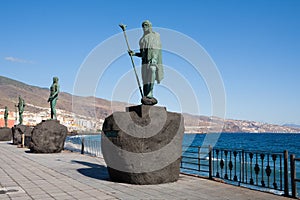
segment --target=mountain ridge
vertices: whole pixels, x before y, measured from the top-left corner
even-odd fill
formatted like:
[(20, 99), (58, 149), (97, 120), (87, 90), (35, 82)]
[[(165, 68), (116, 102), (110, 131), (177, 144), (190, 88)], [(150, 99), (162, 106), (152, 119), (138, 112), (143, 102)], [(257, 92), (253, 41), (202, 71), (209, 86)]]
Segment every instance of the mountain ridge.
[[(185, 131), (192, 133), (208, 133), (216, 131), (219, 132), (219, 131), (231, 133), (241, 132), (262, 133), (266, 132), (285, 133), (300, 133), (300, 127), (283, 126), (245, 120), (225, 119), (226, 120), (216, 117), (200, 116), (187, 113), (183, 113), (185, 124)], [(25, 110), (34, 113), (41, 111), (41, 108), (49, 108), (49, 104), (47, 100), (49, 96), (49, 89), (31, 85), (2, 76), (0, 76), (0, 109), (1, 109), (8, 105), (9, 110), (15, 110), (15, 105), (17, 104), (18, 96), (20, 95), (25, 99), (25, 103), (27, 103)], [(60, 92), (57, 104), (57, 109), (64, 110), (68, 112), (71, 112), (92, 118), (93, 117), (97, 119), (103, 119), (111, 114), (115, 111), (124, 111), (126, 107), (131, 106), (130, 104), (122, 102), (113, 102), (101, 98), (91, 97), (73, 96), (72, 94), (65, 92)], [(80, 102), (80, 106), (74, 106), (73, 101)]]
[(296, 128), (300, 128), (300, 125), (298, 124), (291, 124), (287, 123), (289, 124), (283, 124), (282, 126)]

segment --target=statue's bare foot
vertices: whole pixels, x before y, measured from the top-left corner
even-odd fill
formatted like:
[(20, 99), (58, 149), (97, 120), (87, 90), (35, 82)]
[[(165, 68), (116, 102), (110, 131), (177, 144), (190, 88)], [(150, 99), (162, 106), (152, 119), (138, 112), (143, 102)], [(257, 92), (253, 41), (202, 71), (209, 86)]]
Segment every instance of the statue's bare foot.
[(158, 103), (157, 99), (153, 97), (151, 98), (145, 96), (141, 99), (141, 103), (144, 105), (154, 105)]

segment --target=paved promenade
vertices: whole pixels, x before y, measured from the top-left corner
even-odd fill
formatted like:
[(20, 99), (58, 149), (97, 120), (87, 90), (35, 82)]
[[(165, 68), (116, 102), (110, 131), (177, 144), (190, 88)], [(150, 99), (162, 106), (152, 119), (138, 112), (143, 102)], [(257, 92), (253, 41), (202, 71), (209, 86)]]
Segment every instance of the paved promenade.
[(28, 153), (28, 149), (18, 148), (16, 146), (0, 141), (0, 200), (6, 200), (10, 199), (17, 200), (37, 199), (46, 200), (55, 199), (59, 200), (76, 199), (84, 199), (88, 200), (99, 199), (184, 199), (226, 200), (257, 199), (265, 200), (270, 199), (274, 200), (279, 199), (290, 199), (284, 197), (230, 185), (195, 177), (180, 175), (180, 179), (176, 183), (172, 183), (156, 185), (134, 185), (110, 182), (104, 160), (99, 158), (82, 155), (78, 153), (64, 152), (57, 154), (36, 154)]

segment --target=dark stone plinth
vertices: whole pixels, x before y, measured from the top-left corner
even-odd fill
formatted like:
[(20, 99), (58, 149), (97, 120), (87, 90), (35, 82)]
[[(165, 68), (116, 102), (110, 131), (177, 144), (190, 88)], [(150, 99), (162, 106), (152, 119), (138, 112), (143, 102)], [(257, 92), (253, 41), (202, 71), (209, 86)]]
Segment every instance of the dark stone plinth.
[(10, 141), (12, 138), (12, 132), (10, 128), (5, 127), (1, 127), (0, 130), (0, 141)]
[(22, 144), (22, 134), (25, 134), (25, 141), (24, 145), (26, 146), (29, 146), (29, 142), (31, 137), (31, 132), (33, 128), (25, 125), (15, 125), (11, 130), (12, 132), (13, 144), (16, 145)]
[(101, 143), (102, 153), (108, 168), (109, 175), (112, 181), (129, 183), (134, 184), (157, 184), (178, 181), (180, 171), (180, 159), (182, 151), (182, 140), (184, 129), (183, 115), (177, 113), (167, 112), (166, 108), (162, 107), (143, 105), (126, 108), (126, 112), (116, 112), (106, 118), (102, 128), (103, 132)]
[(31, 141), (29, 147), (31, 152), (36, 153), (58, 153), (62, 151), (64, 147), (64, 143), (67, 135), (67, 127), (63, 125), (60, 124), (59, 121), (55, 120), (45, 120), (40, 123), (32, 130)]

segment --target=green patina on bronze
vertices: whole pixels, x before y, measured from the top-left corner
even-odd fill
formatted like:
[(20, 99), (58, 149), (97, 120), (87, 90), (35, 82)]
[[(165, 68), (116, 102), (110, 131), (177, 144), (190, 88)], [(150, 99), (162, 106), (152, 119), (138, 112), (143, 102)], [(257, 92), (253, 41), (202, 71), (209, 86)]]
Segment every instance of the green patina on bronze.
[(150, 21), (146, 20), (142, 24), (143, 31), (144, 33), (141, 39), (139, 40), (140, 52), (136, 53), (129, 51), (130, 56), (136, 56), (141, 57), (142, 61), (142, 73), (143, 87), (143, 91), (144, 97), (150, 99), (154, 99), (153, 95), (153, 91), (155, 80), (159, 84), (164, 77), (163, 67), (162, 62), (162, 55), (160, 35), (152, 30), (152, 25)]
[(56, 110), (56, 105), (58, 97), (59, 91), (59, 87), (60, 87), (58, 83), (58, 77), (53, 77), (53, 82), (50, 88), (50, 95), (48, 99), (48, 102), (50, 102), (51, 114), (51, 119), (57, 119)]
[(19, 115), (19, 125), (22, 125), (23, 123), (23, 115), (25, 104), (25, 100), (21, 98), (23, 97), (19, 96), (19, 101), (18, 105), (15, 106), (18, 107)]
[(7, 127), (8, 113), (8, 109), (6, 105), (5, 108), (4, 115), (5, 127)]

